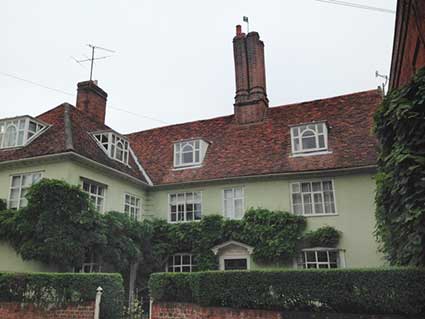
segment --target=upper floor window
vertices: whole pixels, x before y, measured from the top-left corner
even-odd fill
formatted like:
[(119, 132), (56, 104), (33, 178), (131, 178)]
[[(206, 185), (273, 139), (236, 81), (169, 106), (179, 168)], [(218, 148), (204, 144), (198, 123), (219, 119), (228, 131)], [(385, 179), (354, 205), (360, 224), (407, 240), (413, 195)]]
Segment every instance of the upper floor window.
[(344, 266), (340, 256), (343, 251), (333, 248), (312, 248), (303, 250), (299, 256), (297, 262), (299, 268), (312, 269), (325, 269), (340, 268)]
[(170, 222), (184, 222), (189, 221), (200, 220), (202, 215), (202, 199), (201, 192), (185, 192), (183, 193), (177, 193), (169, 195), (169, 218)]
[(232, 219), (242, 219), (244, 212), (244, 189), (241, 187), (236, 187), (234, 188), (224, 189), (223, 194), (223, 203), (224, 213), (225, 217)]
[(86, 180), (84, 179), (82, 183), (83, 189), (83, 191), (87, 193), (89, 196), (89, 198), (98, 212), (103, 213), (104, 211), (105, 196), (106, 190), (106, 186), (92, 181)]
[(5, 148), (24, 146), (28, 143), (43, 130), (47, 126), (29, 117), (24, 117), (22, 118), (18, 118), (2, 120), (0, 122), (0, 149)]
[(182, 141), (174, 144), (174, 167), (181, 167), (198, 165), (202, 163), (204, 155), (205, 155), (208, 145), (205, 141), (197, 139), (199, 140)]
[(302, 182), (291, 183), (292, 207), (294, 215), (295, 214), (310, 216), (332, 214), (336, 214), (335, 201), (334, 186), (332, 180), (326, 180), (322, 181)]
[(30, 187), (37, 182), (42, 178), (41, 172), (33, 172), (35, 173), (30, 173), (15, 175), (11, 176), (11, 184), (9, 196), (9, 200), (8, 204), (10, 209), (18, 209), (23, 207), (27, 205), (27, 201), (25, 197)]
[(140, 198), (130, 194), (125, 194), (124, 205), (124, 211), (131, 219), (136, 220), (140, 220), (141, 216), (140, 215), (141, 207), (140, 202), (141, 202)]
[(327, 137), (327, 127), (325, 123), (316, 123), (314, 124), (309, 124), (291, 127), (291, 131), (292, 153), (296, 154), (301, 153), (323, 151), (327, 150), (328, 146)]
[(166, 268), (167, 273), (168, 272), (191, 272), (196, 271), (196, 263), (195, 259), (192, 254), (182, 253), (184, 254), (175, 254), (169, 257), (168, 260)]
[(128, 165), (129, 151), (129, 143), (127, 139), (112, 132), (103, 132), (101, 133), (97, 133), (93, 134), (96, 140), (101, 146), (105, 153), (111, 158)]

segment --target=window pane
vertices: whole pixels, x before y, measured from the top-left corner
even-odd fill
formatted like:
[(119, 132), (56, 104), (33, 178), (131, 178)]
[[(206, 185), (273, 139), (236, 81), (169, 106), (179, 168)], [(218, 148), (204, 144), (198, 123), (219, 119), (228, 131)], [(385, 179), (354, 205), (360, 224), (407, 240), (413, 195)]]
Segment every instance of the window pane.
[(312, 184), (312, 188), (314, 192), (319, 191), (321, 191), (322, 187), (321, 182), (313, 182)]
[(243, 205), (243, 201), (242, 199), (239, 199), (235, 200), (235, 217), (237, 218), (241, 218), (243, 216), (244, 210)]
[(297, 193), (300, 192), (300, 184), (298, 183), (293, 183), (292, 186), (292, 191), (293, 193)]
[(319, 263), (320, 262), (328, 262), (328, 258), (327, 251), (318, 251), (317, 253)]
[(12, 187), (19, 187), (21, 183), (21, 176), (13, 176), (12, 179)]
[(302, 192), (307, 193), (307, 192), (311, 192), (311, 184), (309, 183), (302, 183), (301, 186)]
[(325, 139), (324, 135), (319, 135), (318, 138), (319, 146), (317, 147), (321, 148), (324, 148), (325, 146)]
[(307, 252), (306, 253), (306, 261), (309, 262), (316, 262), (316, 255), (315, 251), (309, 251)]
[(309, 137), (304, 137), (303, 135), (302, 142), (302, 148), (305, 149), (312, 149), (316, 148), (316, 140), (315, 136)]
[(185, 153), (181, 154), (183, 155), (183, 162), (184, 164), (193, 163), (194, 159), (193, 158), (193, 153), (191, 152), (189, 153)]
[(190, 255), (184, 255), (182, 256), (183, 260), (183, 264), (187, 265), (190, 264)]
[(238, 198), (243, 198), (243, 189), (241, 188), (236, 188), (234, 189), (235, 191), (235, 197)]
[(321, 193), (317, 194), (318, 193), (314, 194), (314, 198), (315, 212), (317, 214), (323, 214), (323, 210), (322, 195)]
[(303, 195), (304, 205), (304, 213), (307, 214), (312, 214), (312, 205), (311, 194), (305, 194)]
[(330, 181), (324, 181), (323, 184), (323, 188), (326, 192), (326, 190), (331, 190), (333, 189), (332, 184), (332, 182)]
[(224, 190), (224, 198), (227, 199), (232, 199), (233, 197), (233, 189), (228, 189), (230, 190)]

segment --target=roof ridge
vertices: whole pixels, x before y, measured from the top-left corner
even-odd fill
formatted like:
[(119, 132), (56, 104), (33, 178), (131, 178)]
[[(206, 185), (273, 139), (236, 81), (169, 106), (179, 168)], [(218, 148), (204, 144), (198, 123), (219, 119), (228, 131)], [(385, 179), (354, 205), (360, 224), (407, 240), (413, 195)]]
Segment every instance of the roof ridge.
[[(268, 110), (274, 110), (289, 106), (300, 105), (315, 103), (322, 101), (332, 100), (351, 96), (362, 95), (367, 93), (371, 93), (375, 92), (379, 94), (379, 89), (369, 89), (371, 90), (360, 91), (352, 93), (342, 94), (344, 95), (338, 95), (326, 98), (321, 98), (313, 100), (298, 102), (287, 104), (274, 106), (270, 106)], [(194, 123), (198, 123), (206, 121), (210, 121), (227, 118), (228, 117), (232, 117), (235, 115), (231, 114), (230, 115), (226, 115), (214, 117), (206, 119), (192, 121), (167, 125), (138, 131), (126, 134), (123, 136), (130, 136), (144, 133), (149, 132), (185, 125), (189, 125)]]

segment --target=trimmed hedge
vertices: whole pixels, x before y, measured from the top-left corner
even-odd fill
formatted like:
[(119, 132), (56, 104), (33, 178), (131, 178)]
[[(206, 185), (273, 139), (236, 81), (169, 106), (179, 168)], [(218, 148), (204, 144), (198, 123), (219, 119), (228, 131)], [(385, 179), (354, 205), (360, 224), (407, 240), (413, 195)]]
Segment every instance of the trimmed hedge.
[(198, 304), (205, 307), (212, 306), (240, 308), (286, 310), (291, 311), (336, 312), (345, 313), (380, 314), (407, 314), (412, 315), (425, 314), (425, 269), (401, 268), (392, 269), (368, 269), (304, 270), (255, 271), (201, 272), (187, 274), (157, 273), (151, 276), (149, 284), (151, 295), (155, 301), (170, 302), (186, 302)]
[(101, 305), (101, 319), (117, 319), (121, 317), (123, 306), (124, 296), (123, 281), (121, 275), (117, 274), (87, 274), (65, 273), (14, 273), (0, 272), (0, 302), (11, 302), (30, 303), (42, 308), (61, 307), (71, 304), (78, 304), (95, 300), (96, 292), (97, 287), (101, 286), (103, 290)]

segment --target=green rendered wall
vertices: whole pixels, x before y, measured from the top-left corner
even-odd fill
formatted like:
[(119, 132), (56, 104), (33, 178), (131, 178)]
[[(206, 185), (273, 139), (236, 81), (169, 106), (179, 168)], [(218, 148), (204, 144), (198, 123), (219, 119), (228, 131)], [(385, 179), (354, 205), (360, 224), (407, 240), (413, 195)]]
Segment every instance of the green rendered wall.
[[(128, 192), (142, 198), (142, 215), (146, 218), (156, 217), (167, 219), (168, 215), (168, 194), (183, 191), (202, 191), (203, 214), (222, 214), (223, 208), (223, 188), (244, 186), (245, 200), (245, 208), (256, 207), (262, 207), (275, 210), (291, 211), (289, 186), (291, 182), (311, 179), (270, 179), (259, 181), (243, 181), (236, 183), (209, 184), (193, 187), (179, 187), (164, 189), (152, 189), (147, 192), (140, 186), (104, 171), (87, 166), (79, 162), (69, 161), (53, 162), (11, 167), (7, 169), (0, 168), (0, 198), (8, 199), (11, 175), (30, 172), (42, 171), (44, 177), (49, 178), (62, 179), (72, 184), (80, 184), (82, 177), (107, 185), (105, 204), (106, 211), (114, 210), (123, 212), (124, 193)], [(335, 189), (337, 216), (307, 217), (308, 229), (315, 229), (324, 225), (334, 226), (343, 233), (339, 247), (345, 250), (346, 267), (372, 267), (384, 265), (382, 255), (377, 252), (377, 246), (373, 233), (375, 223), (374, 214), (374, 199), (375, 183), (371, 174), (354, 174), (333, 177)], [(32, 263), (22, 267), (21, 261), (11, 258), (5, 263), (3, 256), (11, 256), (10, 248), (3, 244), (0, 248), (0, 270), (13, 270), (14, 266), (18, 269), (26, 269), (40, 271), (40, 266)], [(265, 267), (253, 263), (252, 268)]]

